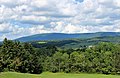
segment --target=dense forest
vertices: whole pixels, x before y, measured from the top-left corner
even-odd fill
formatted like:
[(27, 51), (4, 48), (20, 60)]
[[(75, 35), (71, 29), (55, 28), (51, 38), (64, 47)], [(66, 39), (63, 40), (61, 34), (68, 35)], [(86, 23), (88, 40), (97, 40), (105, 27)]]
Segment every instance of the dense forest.
[(56, 73), (57, 72), (76, 73), (81, 73), (79, 72), (88, 73), (94, 73), (113, 74), (120, 74), (120, 44), (114, 43), (104, 42), (100, 42), (99, 44), (81, 48), (73, 49), (61, 49), (59, 50), (56, 46), (52, 46), (52, 45), (44, 47), (38, 48), (33, 47), (30, 43), (22, 43), (18, 41), (14, 41), (8, 40), (5, 38), (0, 48), (0, 72), (9, 71), (17, 72), (26, 73), (38, 74), (44, 72), (44, 71), (48, 71)]
[(71, 49), (76, 49), (85, 47), (93, 45), (96, 45), (101, 42), (105, 42), (116, 43), (114, 44), (118, 43), (116, 44), (120, 43), (120, 36), (106, 36), (102, 37), (97, 37), (84, 39), (80, 38), (75, 39), (77, 38), (70, 39), (58, 40), (43, 40), (33, 41), (29, 41), (29, 43), (31, 43), (34, 47), (39, 48), (48, 46), (52, 45), (57, 46), (57, 47), (65, 50), (66, 49), (73, 48)]

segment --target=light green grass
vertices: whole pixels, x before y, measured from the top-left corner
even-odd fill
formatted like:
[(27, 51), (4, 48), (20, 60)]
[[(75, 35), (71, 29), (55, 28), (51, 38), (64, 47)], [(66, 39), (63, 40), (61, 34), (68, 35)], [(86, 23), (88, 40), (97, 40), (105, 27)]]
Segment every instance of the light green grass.
[(41, 78), (40, 75), (36, 75), (23, 73), (10, 72), (3, 72), (5, 73), (0, 73), (0, 78)]
[(120, 76), (118, 75), (110, 75), (96, 74), (72, 74), (58, 73), (52, 73), (46, 72), (39, 75), (27, 74), (22, 73), (10, 72), (3, 72), (5, 73), (0, 73), (0, 78), (120, 78)]
[(48, 43), (44, 41), (42, 41), (37, 43), (42, 44)]

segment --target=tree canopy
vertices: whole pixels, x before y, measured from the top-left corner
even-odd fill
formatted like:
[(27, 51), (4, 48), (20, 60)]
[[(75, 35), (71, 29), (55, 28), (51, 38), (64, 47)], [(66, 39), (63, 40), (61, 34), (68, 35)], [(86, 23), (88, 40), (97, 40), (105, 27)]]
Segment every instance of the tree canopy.
[(102, 42), (96, 45), (92, 45), (92, 47), (80, 48), (76, 49), (58, 50), (57, 47), (53, 46), (49, 46), (38, 48), (33, 47), (30, 43), (22, 43), (18, 41), (15, 41), (7, 40), (7, 38), (5, 38), (1, 47), (0, 48), (0, 72), (7, 71), (14, 71), (18, 72), (27, 73), (38, 74), (43, 72), (44, 71), (59, 72), (67, 72), (65, 73), (73, 72), (80, 73), (78, 72), (94, 73), (113, 74), (120, 74), (120, 44), (115, 44), (106, 42)]

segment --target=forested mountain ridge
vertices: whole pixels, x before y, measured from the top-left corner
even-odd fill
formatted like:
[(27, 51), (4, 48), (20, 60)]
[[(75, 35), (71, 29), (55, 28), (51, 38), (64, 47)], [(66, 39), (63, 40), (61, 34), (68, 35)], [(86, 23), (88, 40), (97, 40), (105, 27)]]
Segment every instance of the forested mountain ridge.
[(58, 33), (50, 33), (38, 34), (30, 36), (22, 37), (14, 40), (16, 40), (24, 42), (33, 41), (46, 40), (57, 40), (70, 39), (76, 38), (79, 39), (84, 39), (98, 37), (111, 36), (120, 36), (120, 32), (99, 32), (95, 33), (78, 33), (72, 34)]
[(101, 42), (107, 42), (116, 43), (120, 43), (120, 36), (113, 36), (115, 37), (111, 36), (106, 36), (102, 37), (98, 37), (83, 39), (75, 39), (77, 38), (72, 39), (58, 40), (46, 40), (34, 41), (28, 42), (30, 43), (35, 47), (37, 48), (49, 46), (49, 45), (56, 46), (60, 48), (65, 49), (74, 48), (72, 49), (78, 48), (87, 47), (92, 45), (96, 45)]

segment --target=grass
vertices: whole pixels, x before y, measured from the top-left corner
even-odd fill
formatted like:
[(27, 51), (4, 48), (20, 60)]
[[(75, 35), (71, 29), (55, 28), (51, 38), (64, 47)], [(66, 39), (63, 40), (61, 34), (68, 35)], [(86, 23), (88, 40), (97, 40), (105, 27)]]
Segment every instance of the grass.
[(120, 76), (116, 75), (110, 75), (96, 74), (73, 74), (59, 73), (52, 73), (46, 72), (39, 75), (31, 74), (18, 73), (14, 72), (3, 72), (5, 73), (0, 73), (0, 78), (120, 78)]
[(22, 73), (10, 72), (5, 72), (0, 74), (0, 78), (42, 78), (38, 75), (28, 74), (24, 73), (26, 74)]
[(42, 44), (48, 43), (44, 41), (42, 41), (37, 43)]

